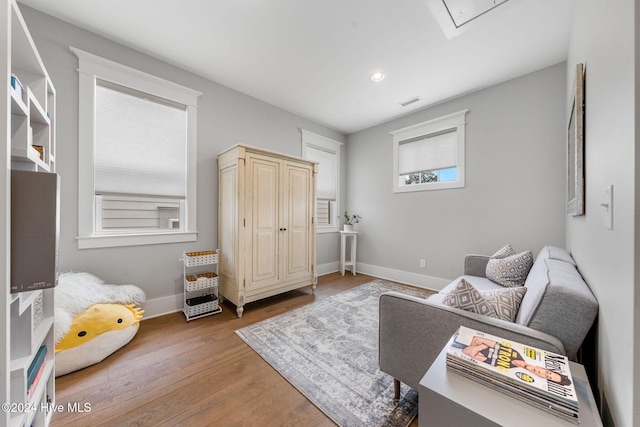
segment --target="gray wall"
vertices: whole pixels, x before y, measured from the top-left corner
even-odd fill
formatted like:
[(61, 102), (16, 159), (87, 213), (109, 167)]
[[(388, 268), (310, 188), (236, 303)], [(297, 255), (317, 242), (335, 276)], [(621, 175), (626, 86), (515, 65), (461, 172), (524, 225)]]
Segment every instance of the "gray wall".
[[(79, 270), (91, 272), (109, 283), (133, 283), (144, 289), (148, 300), (156, 300), (145, 305), (148, 316), (175, 306), (175, 300), (181, 301), (181, 283), (182, 267), (178, 259), (184, 251), (217, 248), (217, 153), (237, 143), (244, 143), (294, 155), (301, 155), (301, 128), (341, 141), (346, 140), (342, 134), (193, 74), (21, 5), (24, 17), (57, 91), (57, 171), (61, 177), (61, 214), (60, 271)], [(198, 241), (191, 244), (172, 244), (114, 248), (78, 250), (76, 242), (77, 230), (78, 144), (87, 142), (78, 141), (78, 86), (77, 59), (69, 50), (70, 45), (78, 48), (203, 92), (199, 100), (198, 119)], [(338, 258), (336, 235), (318, 235), (318, 261), (322, 263), (336, 263)]]
[[(559, 64), (542, 70), (441, 104), (348, 136), (347, 144), (348, 208), (364, 217), (359, 224), (358, 261), (363, 263), (359, 270), (376, 272), (384, 276), (437, 288), (443, 284), (442, 278), (451, 279), (462, 273), (464, 255), (468, 253), (491, 254), (509, 242), (516, 251), (533, 250), (535, 255), (546, 244), (565, 246), (565, 64)], [(397, 193), (392, 193), (392, 131), (468, 108), (466, 131), (466, 188), (458, 189)], [(426, 259), (426, 270), (419, 267), (419, 259)]]
[[(586, 214), (582, 217), (567, 217), (567, 246), (576, 260), (584, 277), (598, 299), (600, 306), (598, 325), (598, 385), (604, 402), (603, 411), (605, 425), (631, 426), (640, 424), (640, 398), (639, 351), (640, 319), (638, 307), (640, 297), (636, 289), (639, 267), (638, 249), (640, 245), (638, 222), (638, 152), (637, 148), (638, 94), (638, 3), (631, 0), (618, 0), (604, 3), (597, 0), (584, 0), (575, 3), (574, 16), (566, 74), (568, 85), (573, 84), (576, 63), (584, 63), (586, 77), (585, 150)], [(604, 190), (609, 185), (614, 185), (613, 212), (613, 231), (604, 228)], [(565, 99), (571, 99), (570, 86)]]
[[(57, 90), (58, 107), (57, 111), (58, 171), (62, 180), (60, 271), (75, 270), (89, 271), (112, 283), (134, 283), (144, 289), (150, 302), (144, 307), (150, 316), (174, 308), (182, 292), (180, 254), (185, 250), (215, 248), (217, 239), (217, 153), (236, 143), (244, 143), (296, 155), (300, 154), (300, 127), (344, 142), (344, 135), (213, 82), (26, 7), (22, 6), (22, 11)], [(406, 116), (349, 136), (343, 150), (342, 208), (362, 214), (358, 247), (358, 271), (433, 288), (440, 288), (446, 281), (461, 273), (465, 253), (492, 253), (507, 242), (517, 250), (531, 249), (536, 253), (545, 243), (563, 246), (565, 233), (564, 212), (564, 155), (565, 67), (558, 65)], [(193, 244), (175, 244), (77, 250), (77, 194), (78, 104), (77, 59), (69, 50), (70, 45), (203, 92), (199, 101), (198, 134), (198, 241)], [(392, 194), (391, 160), (392, 150), (390, 131), (466, 108), (470, 109), (467, 115), (467, 187), (462, 189)], [(337, 233), (318, 234), (317, 259), (320, 272), (335, 271), (337, 267), (339, 245)], [(427, 269), (419, 268), (419, 259), (427, 259)]]

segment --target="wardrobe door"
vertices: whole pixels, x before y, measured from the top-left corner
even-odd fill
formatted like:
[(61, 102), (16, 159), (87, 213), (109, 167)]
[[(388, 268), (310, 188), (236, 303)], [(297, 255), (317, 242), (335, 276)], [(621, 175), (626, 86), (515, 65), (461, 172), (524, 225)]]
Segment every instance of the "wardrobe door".
[(252, 153), (246, 156), (246, 198), (245, 251), (245, 288), (247, 292), (279, 284), (282, 280), (280, 267), (279, 256), (281, 251), (280, 238), (282, 233), (280, 224), (281, 176), (281, 160)]
[(237, 256), (238, 248), (238, 166), (236, 162), (219, 170), (219, 199), (218, 216), (219, 224), (218, 228), (219, 234), (218, 246), (222, 255), (219, 264), (220, 269), (219, 273), (224, 279), (225, 283), (231, 283), (236, 284), (236, 291), (237, 293), (238, 273), (238, 258)]
[(312, 241), (311, 237), (312, 217), (314, 202), (312, 198), (312, 188), (313, 173), (312, 168), (308, 165), (291, 162), (285, 162), (283, 168), (283, 213), (282, 224), (285, 224), (282, 239), (282, 266), (284, 274), (284, 281), (303, 279), (312, 275)]

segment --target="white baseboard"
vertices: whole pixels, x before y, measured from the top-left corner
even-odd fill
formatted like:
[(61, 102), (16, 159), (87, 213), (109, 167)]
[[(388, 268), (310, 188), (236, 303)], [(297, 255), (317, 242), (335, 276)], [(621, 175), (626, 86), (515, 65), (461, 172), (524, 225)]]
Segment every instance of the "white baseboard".
[[(450, 279), (444, 279), (431, 276), (423, 275), (382, 267), (361, 263), (357, 263), (356, 275), (359, 272), (365, 274), (388, 280), (411, 285), (431, 290), (438, 291), (450, 283)], [(339, 262), (317, 265), (318, 276), (333, 273), (339, 271), (340, 267)], [(352, 274), (348, 270), (346, 274)]]
[(338, 272), (340, 268), (340, 263), (338, 262), (334, 262), (332, 263), (325, 264), (319, 265), (317, 265), (316, 269), (317, 271), (317, 275), (320, 276), (336, 272)]
[(178, 311), (182, 311), (183, 307), (183, 294), (178, 294), (176, 295), (149, 300), (147, 300), (142, 306), (144, 313), (143, 320), (152, 318)]
[(435, 291), (439, 291), (449, 284), (451, 280), (424, 275), (372, 265), (361, 263), (357, 263), (356, 273), (360, 272), (369, 275), (384, 279), (415, 286)]
[[(436, 291), (440, 290), (450, 283), (450, 280), (444, 279), (382, 267), (361, 263), (357, 263), (357, 269), (356, 274), (359, 273), (370, 275), (382, 279), (390, 280)], [(144, 313), (143, 320), (183, 310), (183, 294), (178, 294), (172, 296), (164, 297), (146, 301), (142, 306)], [(335, 262), (319, 265), (317, 265), (317, 275), (321, 276), (339, 271), (339, 262)], [(345, 274), (352, 274), (349, 270)]]

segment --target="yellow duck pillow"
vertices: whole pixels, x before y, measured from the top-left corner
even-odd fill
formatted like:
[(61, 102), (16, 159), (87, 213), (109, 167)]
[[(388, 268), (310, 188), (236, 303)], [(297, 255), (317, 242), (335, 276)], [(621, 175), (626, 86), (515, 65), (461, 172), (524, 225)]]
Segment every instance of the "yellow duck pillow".
[(144, 301), (144, 292), (133, 285), (107, 285), (96, 277), (87, 273), (65, 273), (60, 276), (55, 298), (56, 364), (56, 376), (60, 376), (99, 362), (132, 340), (138, 330), (143, 311), (135, 305)]

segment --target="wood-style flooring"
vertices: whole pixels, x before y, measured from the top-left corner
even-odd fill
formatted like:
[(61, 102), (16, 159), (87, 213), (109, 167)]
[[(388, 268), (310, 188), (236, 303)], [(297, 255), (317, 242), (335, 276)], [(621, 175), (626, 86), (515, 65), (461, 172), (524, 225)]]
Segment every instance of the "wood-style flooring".
[[(70, 374), (56, 378), (56, 405), (64, 409), (54, 414), (51, 425), (55, 427), (68, 426), (96, 427), (169, 426), (334, 426), (333, 422), (310, 402), (235, 334), (235, 330), (273, 316), (322, 299), (372, 280), (371, 276), (359, 274), (354, 276), (348, 272), (343, 276), (338, 273), (321, 276), (314, 296), (309, 287), (290, 292), (246, 305), (242, 319), (236, 317), (235, 306), (228, 302), (223, 302), (223, 313), (186, 322), (182, 311), (142, 321), (139, 331), (132, 341), (100, 363)], [(85, 412), (72, 412), (68, 408), (81, 408)], [(417, 427), (417, 419), (410, 426)]]

